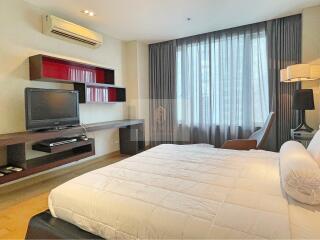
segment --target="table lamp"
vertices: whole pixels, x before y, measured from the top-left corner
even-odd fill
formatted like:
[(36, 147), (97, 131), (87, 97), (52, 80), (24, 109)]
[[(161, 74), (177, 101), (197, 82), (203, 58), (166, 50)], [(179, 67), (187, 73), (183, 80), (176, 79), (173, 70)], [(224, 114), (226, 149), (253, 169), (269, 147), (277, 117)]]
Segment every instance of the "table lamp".
[[(280, 81), (289, 83), (291, 82), (312, 81), (320, 79), (320, 65), (308, 64), (295, 64), (289, 66), (285, 69), (281, 69), (280, 74)], [(298, 127), (293, 132), (300, 131), (304, 131), (311, 132), (314, 130), (306, 124), (305, 115), (305, 110), (314, 110), (315, 108), (314, 104), (313, 91), (312, 89), (304, 89), (300, 90), (296, 90), (293, 97), (293, 109), (301, 111), (301, 122)]]
[(314, 110), (315, 108), (314, 104), (313, 91), (312, 89), (302, 89), (300, 90), (296, 90), (293, 97), (293, 104), (292, 108), (301, 112), (301, 122), (297, 128), (293, 130), (296, 131), (304, 131), (311, 132), (314, 130), (309, 126), (307, 125), (305, 117), (305, 110)]

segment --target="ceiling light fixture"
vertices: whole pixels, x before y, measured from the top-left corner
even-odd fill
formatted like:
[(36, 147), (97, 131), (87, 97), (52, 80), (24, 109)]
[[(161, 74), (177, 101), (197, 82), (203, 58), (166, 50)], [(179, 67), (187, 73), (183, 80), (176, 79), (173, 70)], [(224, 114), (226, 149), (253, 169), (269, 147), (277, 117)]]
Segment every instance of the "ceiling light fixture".
[(96, 15), (95, 14), (93, 11), (86, 10), (82, 10), (81, 13), (85, 14), (92, 17)]

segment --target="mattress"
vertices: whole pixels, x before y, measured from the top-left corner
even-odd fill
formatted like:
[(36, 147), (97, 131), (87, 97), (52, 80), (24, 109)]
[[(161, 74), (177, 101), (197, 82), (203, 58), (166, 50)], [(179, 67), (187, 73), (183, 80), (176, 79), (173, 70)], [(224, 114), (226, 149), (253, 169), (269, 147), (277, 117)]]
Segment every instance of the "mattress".
[(75, 225), (82, 229), (107, 239), (123, 239), (127, 238), (142, 239), (169, 239), (258, 238), (320, 238), (320, 224), (319, 209), (298, 203), (288, 198), (281, 188), (279, 170), (279, 154), (270, 152), (257, 150), (247, 151), (239, 151), (218, 149), (194, 145), (168, 145), (159, 146), (111, 165), (85, 174), (71, 180), (52, 190), (49, 196), (49, 207), (52, 215)]

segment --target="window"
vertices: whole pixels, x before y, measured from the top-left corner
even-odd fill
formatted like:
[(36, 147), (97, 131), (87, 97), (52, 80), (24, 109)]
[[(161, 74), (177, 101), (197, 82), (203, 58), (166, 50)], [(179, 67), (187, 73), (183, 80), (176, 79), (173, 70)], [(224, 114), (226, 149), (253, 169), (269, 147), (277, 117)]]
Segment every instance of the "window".
[(240, 128), (245, 131), (252, 131), (263, 124), (266, 119), (269, 112), (268, 85), (267, 50), (265, 29), (247, 29), (236, 32), (220, 33), (214, 33), (177, 42), (176, 62), (177, 96), (177, 120), (179, 125), (185, 126), (190, 128), (207, 129), (213, 126), (229, 129), (242, 127)]

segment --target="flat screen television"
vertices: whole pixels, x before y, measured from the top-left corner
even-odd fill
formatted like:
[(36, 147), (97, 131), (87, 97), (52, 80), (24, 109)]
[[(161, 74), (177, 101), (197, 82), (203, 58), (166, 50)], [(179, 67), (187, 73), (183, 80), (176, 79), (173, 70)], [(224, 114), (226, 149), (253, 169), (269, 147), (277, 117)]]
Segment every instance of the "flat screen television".
[(33, 131), (38, 130), (54, 129), (58, 129), (67, 127), (72, 126), (79, 125), (80, 122), (79, 117), (79, 100), (77, 91), (59, 90), (48, 89), (26, 88), (25, 91), (25, 102), (26, 110), (25, 108), (26, 118), (26, 128)]

